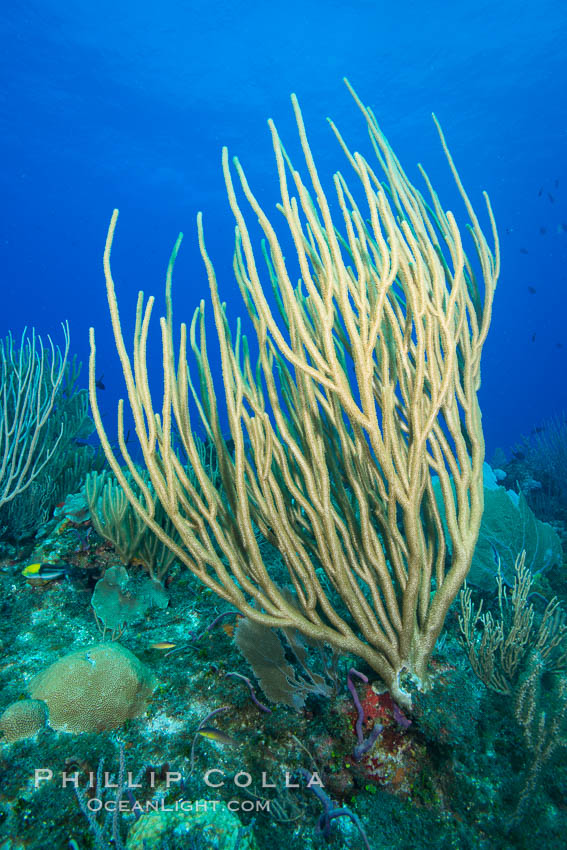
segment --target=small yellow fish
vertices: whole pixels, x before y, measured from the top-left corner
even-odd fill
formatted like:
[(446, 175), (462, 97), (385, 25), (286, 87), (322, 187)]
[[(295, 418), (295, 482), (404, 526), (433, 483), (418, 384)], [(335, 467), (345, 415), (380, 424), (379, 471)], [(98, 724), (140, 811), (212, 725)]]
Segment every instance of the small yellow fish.
[(73, 565), (65, 564), (34, 563), (27, 566), (20, 573), (28, 579), (34, 579), (46, 581), (52, 581), (63, 577), (69, 575), (75, 571)]
[(197, 730), (197, 734), (209, 739), (213, 740), (219, 743), (234, 746), (238, 745), (240, 742), (220, 730), (213, 727), (206, 726)]
[(165, 651), (175, 648), (177, 644), (172, 642), (164, 641), (160, 641), (150, 645), (150, 649)]

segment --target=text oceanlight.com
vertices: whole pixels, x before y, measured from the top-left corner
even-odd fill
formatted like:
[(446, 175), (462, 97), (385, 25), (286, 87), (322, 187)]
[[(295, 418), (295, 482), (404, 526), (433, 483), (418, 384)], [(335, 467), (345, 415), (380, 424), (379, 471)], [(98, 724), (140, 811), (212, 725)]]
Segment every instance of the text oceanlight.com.
[(232, 799), (227, 801), (215, 800), (180, 800), (168, 803), (163, 799), (144, 801), (122, 799), (118, 800), (105, 800), (95, 797), (87, 800), (85, 804), (88, 810), (95, 813), (103, 810), (107, 812), (133, 813), (137, 815), (150, 812), (206, 812), (210, 811), (215, 812), (218, 806), (225, 805), (231, 811), (254, 812), (270, 812), (270, 800), (242, 800)]

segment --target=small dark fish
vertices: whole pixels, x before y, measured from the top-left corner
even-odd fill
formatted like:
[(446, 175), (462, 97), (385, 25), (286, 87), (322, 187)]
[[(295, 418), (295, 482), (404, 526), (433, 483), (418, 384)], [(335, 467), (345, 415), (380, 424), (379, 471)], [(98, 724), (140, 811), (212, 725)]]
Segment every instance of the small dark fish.
[(531, 338), (531, 342), (534, 343), (536, 339), (536, 333), (533, 333)]
[(197, 729), (197, 734), (220, 743), (231, 746), (236, 746), (240, 743), (235, 739), (220, 730), (213, 727), (205, 726), (198, 730)]
[(559, 178), (556, 178), (554, 182), (554, 187), (557, 189), (559, 186)]
[(540, 236), (541, 235), (545, 235), (547, 232), (547, 228), (542, 226), (539, 229)]
[(104, 382), (103, 384), (103, 379), (104, 375), (102, 374), (99, 379), (96, 380), (95, 385), (97, 389), (101, 390), (105, 390), (106, 388)]
[(543, 193), (543, 187), (540, 187), (539, 191), (538, 192), (538, 197), (541, 197)]
[[(131, 433), (130, 429), (128, 429), (123, 443), (127, 444), (131, 443)], [(118, 450), (119, 446), (118, 440), (111, 442), (111, 446), (113, 450)], [(106, 413), (102, 413), (100, 418), (104, 418), (106, 415)]]
[(512, 453), (514, 458), (518, 460), (524, 460), (525, 458), (525, 453), (519, 450), (517, 450)]
[(563, 344), (559, 342), (557, 343), (556, 344), (556, 348), (561, 349), (563, 348)]
[(533, 435), (541, 433), (545, 430), (544, 427), (545, 426), (535, 426), (530, 433)]
[(547, 195), (551, 203), (555, 203), (555, 199), (552, 194), (548, 192)]
[(520, 253), (526, 255), (529, 253), (527, 249), (523, 248), (520, 248)]
[(531, 286), (528, 286), (527, 289), (530, 294), (536, 294), (537, 291), (535, 287)]
[(560, 234), (567, 231), (567, 224), (563, 222), (558, 225), (557, 226), (557, 233)]

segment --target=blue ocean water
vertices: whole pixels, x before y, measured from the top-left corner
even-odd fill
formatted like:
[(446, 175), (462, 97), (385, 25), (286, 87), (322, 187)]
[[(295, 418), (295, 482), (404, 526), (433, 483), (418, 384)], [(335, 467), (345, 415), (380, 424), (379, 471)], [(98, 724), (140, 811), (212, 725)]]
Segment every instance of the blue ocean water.
[[(369, 152), (364, 126), (341, 81), (345, 74), (376, 115), (411, 178), (420, 186), (416, 163), (424, 164), (445, 206), (464, 216), (430, 116), (433, 110), (441, 122), (464, 183), (486, 227), (481, 191), (489, 191), (502, 243), (502, 273), (483, 362), (481, 399), (488, 451), (509, 446), (543, 420), (567, 408), (565, 306), (567, 256), (566, 61), (567, 13), (563, 2), (410, 2), (400, 5), (382, 2), (289, 2), (285, 4), (178, 2), (47, 2), (5, 4), (0, 12), (2, 38), (1, 183), (2, 198), (1, 263), (3, 289), (0, 334), (17, 333), (26, 325), (60, 340), (59, 322), (70, 320), (73, 351), (87, 361), (89, 325), (96, 326), (99, 371), (107, 388), (101, 403), (110, 424), (122, 390), (106, 306), (101, 260), (107, 224), (114, 206), (121, 210), (114, 251), (114, 266), (124, 326), (131, 327), (137, 289), (156, 295), (160, 316), (166, 260), (179, 230), (186, 234), (176, 273), (175, 309), (178, 320), (188, 320), (199, 300), (208, 297), (206, 277), (197, 244), (195, 218), (203, 210), (207, 244), (231, 316), (244, 313), (232, 272), (233, 224), (220, 169), (221, 145), (241, 159), (252, 187), (268, 211), (274, 208), (278, 188), (266, 119), (272, 116), (296, 163), (300, 158), (289, 94), (297, 93), (320, 170), (329, 181), (333, 171), (347, 165), (324, 119), (331, 115), (351, 144)], [(160, 383), (158, 347), (155, 380)]]

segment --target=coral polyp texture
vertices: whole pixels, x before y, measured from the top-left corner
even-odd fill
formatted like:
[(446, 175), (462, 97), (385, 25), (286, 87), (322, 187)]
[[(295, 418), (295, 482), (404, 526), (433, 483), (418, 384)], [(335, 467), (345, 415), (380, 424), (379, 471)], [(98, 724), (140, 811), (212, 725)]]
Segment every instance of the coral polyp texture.
[(10, 704), (4, 711), (0, 717), (0, 732), (3, 740), (10, 743), (33, 736), (46, 725), (47, 717), (47, 704), (41, 700), (35, 699), (23, 699)]
[(74, 651), (62, 657), (32, 679), (28, 688), (31, 698), (45, 702), (49, 711), (49, 724), (52, 729), (74, 732), (88, 732), (114, 729), (144, 712), (150, 697), (157, 684), (155, 676), (133, 653), (117, 643), (103, 643)]

